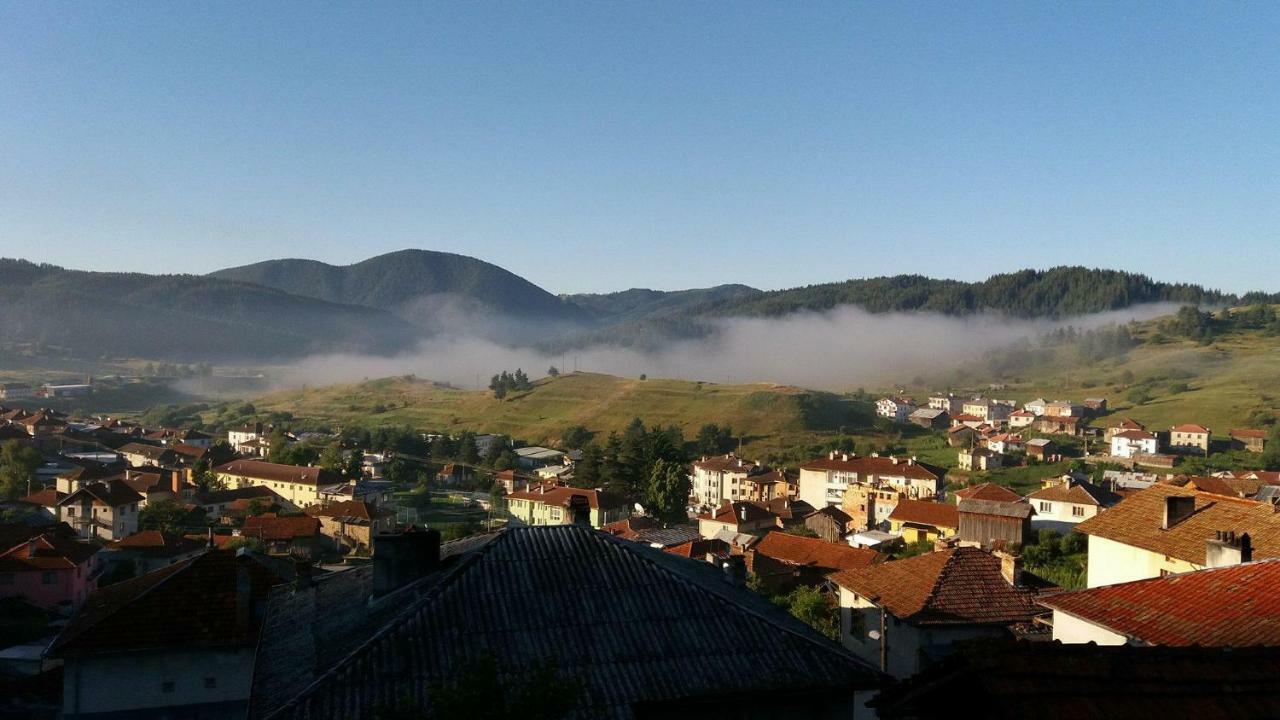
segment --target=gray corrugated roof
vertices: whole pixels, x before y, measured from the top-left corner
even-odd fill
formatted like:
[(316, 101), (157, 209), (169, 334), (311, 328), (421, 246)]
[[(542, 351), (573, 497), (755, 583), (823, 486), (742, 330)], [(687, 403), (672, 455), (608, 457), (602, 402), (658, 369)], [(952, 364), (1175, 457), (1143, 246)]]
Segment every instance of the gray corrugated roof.
[[(274, 718), (370, 717), (375, 705), (407, 698), (425, 709), (430, 688), (448, 680), (458, 668), (487, 654), (493, 656), (503, 678), (511, 679), (555, 661), (561, 675), (583, 683), (582, 702), (570, 718), (632, 718), (634, 704), (788, 690), (807, 690), (822, 698), (880, 684), (875, 670), (754, 593), (728, 583), (715, 566), (678, 557), (578, 526), (513, 527), (456, 561), (427, 592), (334, 667), (270, 715)], [(259, 654), (257, 665), (289, 661)], [(294, 616), (294, 622), (305, 625), (307, 618)]]

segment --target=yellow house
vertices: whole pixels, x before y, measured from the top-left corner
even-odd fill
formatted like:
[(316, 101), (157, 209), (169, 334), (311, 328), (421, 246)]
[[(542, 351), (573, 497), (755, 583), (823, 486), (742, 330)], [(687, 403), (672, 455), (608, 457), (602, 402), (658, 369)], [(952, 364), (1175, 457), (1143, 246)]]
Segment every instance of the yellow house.
[(342, 483), (343, 479), (338, 474), (316, 467), (286, 465), (253, 460), (236, 460), (214, 468), (214, 472), (230, 488), (255, 486), (268, 488), (297, 507), (304, 508), (321, 504), (321, 488)]
[(957, 533), (959, 522), (959, 513), (956, 505), (932, 501), (904, 498), (899, 500), (889, 517), (890, 531), (901, 535), (904, 542), (911, 544), (916, 542), (950, 538)]
[(527, 525), (557, 525), (580, 524), (599, 529), (605, 525), (628, 516), (626, 504), (595, 490), (543, 484), (531, 485), (528, 489), (506, 495), (507, 510), (520, 522)]
[(1253, 561), (1280, 557), (1280, 515), (1269, 502), (1261, 502), (1158, 483), (1125, 498), (1114, 506), (1076, 525), (1075, 530), (1088, 536), (1087, 587), (1095, 587), (1199, 570), (1214, 565), (1213, 557), (1217, 550), (1216, 538), (1220, 532), (1232, 532), (1237, 536), (1250, 535)]

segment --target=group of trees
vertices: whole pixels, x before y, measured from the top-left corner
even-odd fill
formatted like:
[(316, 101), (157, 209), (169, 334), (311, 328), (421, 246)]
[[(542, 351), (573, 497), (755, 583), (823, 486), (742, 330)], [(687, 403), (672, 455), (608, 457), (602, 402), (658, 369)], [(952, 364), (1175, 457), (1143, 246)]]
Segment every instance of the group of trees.
[(728, 424), (722, 427), (712, 423), (704, 424), (699, 430), (695, 440), (696, 451), (700, 455), (718, 455), (731, 451), (734, 446), (732, 429)]
[(591, 442), (582, 447), (582, 459), (575, 465), (575, 483), (583, 487), (602, 487), (630, 502), (640, 502), (657, 517), (674, 521), (683, 519), (691, 485), (683, 466), (688, 462), (682, 430), (676, 426), (647, 428), (641, 419), (635, 418), (621, 434), (613, 432), (601, 443)]
[(39, 452), (17, 440), (8, 440), (0, 448), (0, 499), (10, 500), (25, 496), (29, 491), (29, 486), (43, 460)]
[(532, 389), (532, 382), (522, 369), (518, 368), (515, 372), (511, 373), (505, 370), (492, 376), (489, 388), (497, 399), (501, 399), (511, 392), (516, 391), (524, 391)]
[(1217, 313), (1205, 312), (1194, 306), (1184, 306), (1173, 316), (1160, 323), (1160, 333), (1207, 343), (1228, 331), (1256, 331), (1271, 335), (1280, 335), (1280, 315), (1271, 304), (1258, 304), (1232, 310), (1224, 310)]

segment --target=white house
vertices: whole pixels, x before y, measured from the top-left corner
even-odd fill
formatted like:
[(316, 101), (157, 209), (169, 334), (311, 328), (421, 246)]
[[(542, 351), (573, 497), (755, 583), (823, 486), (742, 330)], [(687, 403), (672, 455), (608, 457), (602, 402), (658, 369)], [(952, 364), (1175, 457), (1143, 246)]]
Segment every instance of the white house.
[(1110, 454), (1115, 457), (1132, 458), (1138, 455), (1155, 455), (1158, 451), (1158, 439), (1154, 434), (1141, 430), (1125, 430), (1112, 434), (1110, 441)]
[(1160, 483), (1129, 495), (1119, 504), (1075, 526), (1076, 530), (1088, 536), (1087, 586), (1095, 587), (1196, 570), (1212, 565), (1212, 548), (1207, 544), (1221, 532), (1234, 532), (1238, 538), (1247, 533), (1252, 539), (1252, 557), (1256, 560), (1280, 557), (1280, 515), (1270, 503), (1222, 496)]
[(899, 423), (905, 423), (912, 412), (918, 409), (910, 400), (898, 397), (885, 397), (876, 402), (876, 411), (878, 416), (892, 420)]
[(831, 505), (842, 506), (847, 488), (856, 484), (875, 487), (886, 486), (912, 499), (928, 499), (940, 496), (943, 491), (945, 470), (920, 463), (914, 458), (900, 458), (893, 456), (860, 456), (830, 452), (828, 456), (801, 465), (800, 470), (798, 498), (818, 509)]
[(946, 411), (950, 416), (962, 412), (963, 402), (962, 398), (950, 393), (943, 395), (934, 395), (929, 397), (928, 404), (928, 408)]
[(1036, 414), (1025, 409), (1021, 409), (1011, 413), (1008, 419), (1009, 427), (1015, 429), (1027, 427), (1033, 424), (1036, 418)]
[(1076, 524), (1091, 518), (1120, 501), (1120, 496), (1086, 481), (1067, 476), (1045, 480), (1043, 488), (1026, 496), (1035, 511), (1032, 522), (1033, 529), (1050, 529), (1066, 532), (1074, 528)]

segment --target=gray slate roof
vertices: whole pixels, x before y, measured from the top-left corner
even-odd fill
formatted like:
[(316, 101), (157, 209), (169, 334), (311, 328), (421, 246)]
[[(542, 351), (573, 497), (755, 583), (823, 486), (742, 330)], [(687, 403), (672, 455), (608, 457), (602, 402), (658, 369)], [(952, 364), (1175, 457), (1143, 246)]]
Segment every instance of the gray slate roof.
[[(284, 693), (269, 718), (370, 718), (376, 705), (407, 699), (425, 709), (431, 687), (448, 682), (458, 669), (488, 653), (504, 678), (523, 677), (531, 670), (555, 661), (561, 676), (583, 683), (580, 705), (569, 717), (634, 719), (636, 707), (694, 698), (748, 699), (757, 693), (802, 691), (816, 700), (844, 696), (880, 685), (880, 673), (752, 592), (726, 582), (724, 573), (715, 567), (578, 526), (512, 527), (459, 557), (429, 581), (432, 586), (300, 693)], [(257, 695), (279, 691), (255, 680), (253, 717), (263, 717)], [(256, 664), (259, 668), (293, 661), (260, 651)], [(292, 622), (305, 627), (309, 618), (293, 614)]]

